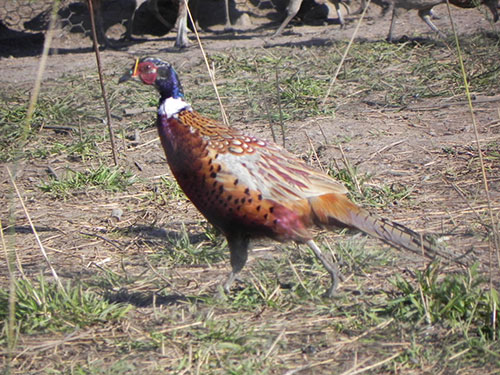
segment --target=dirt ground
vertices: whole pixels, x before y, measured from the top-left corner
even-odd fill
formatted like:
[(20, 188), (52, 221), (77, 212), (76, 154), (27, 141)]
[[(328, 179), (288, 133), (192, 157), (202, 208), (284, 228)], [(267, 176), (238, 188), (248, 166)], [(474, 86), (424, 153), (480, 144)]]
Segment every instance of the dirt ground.
[[(284, 10), (278, 11), (270, 1), (246, 2), (238, 0), (231, 9), (231, 18), (234, 25), (235, 32), (224, 32), (222, 2), (208, 2), (200, 7), (200, 25), (208, 31), (199, 31), (206, 52), (226, 50), (233, 47), (255, 49), (289, 45), (320, 46), (336, 40), (349, 40), (352, 35), (359, 16), (351, 16), (341, 7), (347, 21), (346, 27), (340, 28), (332, 4), (318, 6), (311, 9), (304, 6), (299, 13), (303, 22), (292, 21), (280, 37), (271, 38), (284, 14)], [(38, 65), (41, 48), (39, 35), (37, 29), (48, 26), (48, 15), (44, 14), (37, 22), (32, 22), (31, 30), (19, 31), (21, 22), (16, 23), (12, 30), (0, 29), (0, 41), (3, 45), (0, 53), (4, 65), (1, 74), (2, 82), (20, 85), (28, 85), (33, 81)], [(55, 78), (59, 75), (94, 63), (95, 58), (92, 52), (92, 42), (87, 38), (82, 36), (82, 32), (89, 34), (89, 22), (85, 7), (80, 6), (75, 10), (62, 12), (64, 29), (56, 33), (52, 45), (55, 53), (49, 56), (44, 78)], [(153, 36), (149, 34), (137, 35), (138, 41), (130, 43), (115, 43), (123, 48), (119, 51), (108, 49), (102, 53), (103, 65), (110, 61), (129, 61), (131, 55), (136, 56), (161, 53), (180, 69), (189, 69), (192, 65), (200, 65), (202, 57), (192, 33), (190, 35), (192, 46), (187, 49), (179, 50), (173, 47), (175, 36), (174, 31), (162, 36)], [(391, 18), (389, 13), (381, 18), (381, 8), (373, 3), (357, 33), (357, 41), (378, 41), (386, 38)], [(483, 16), (487, 9), (480, 11), (451, 7), (452, 15), (459, 33), (473, 33), (479, 30), (496, 31), (499, 25), (493, 25)], [(414, 10), (399, 17), (395, 29), (395, 38), (435, 37), (427, 26), (418, 16)], [(107, 35), (113, 40), (117, 41), (126, 28), (120, 24), (126, 11), (115, 12), (117, 7), (108, 6), (107, 10), (117, 18), (108, 23)], [(134, 23), (134, 31), (140, 32), (159, 33), (166, 31), (158, 26), (156, 21), (150, 17), (144, 17)], [(451, 32), (445, 4), (433, 8), (440, 19), (432, 20), (440, 30)], [(352, 12), (358, 8), (359, 3), (353, 3), (350, 7)], [(284, 7), (283, 1), (276, 1), (279, 10)], [(0, 3), (0, 9), (10, 9)]]
[[(481, 223), (489, 220), (487, 202), (477, 157), (474, 130), (465, 96), (442, 99), (416, 99), (406, 107), (394, 109), (378, 105), (384, 99), (376, 96), (359, 102), (354, 95), (348, 98), (337, 98), (335, 122), (328, 118), (309, 118), (286, 125), (290, 128), (288, 147), (294, 154), (305, 156), (315, 145), (322, 161), (343, 160), (342, 151), (351, 163), (372, 176), (371, 184), (403, 185), (412, 187), (412, 208), (395, 204), (381, 209), (379, 213), (419, 231), (443, 235), (450, 248), (459, 255), (472, 249), (475, 259), (479, 259), (483, 270), (497, 269), (491, 256), (492, 243), (485, 239), (486, 231)], [(186, 225), (191, 233), (196, 234), (204, 220), (187, 200), (144, 209), (137, 206), (138, 191), (125, 194), (81, 194), (66, 200), (43, 199), (33, 185), (47, 178), (47, 165), (56, 170), (63, 170), (71, 161), (55, 158), (11, 165), (16, 171), (16, 180), (31, 212), (31, 218), (62, 276), (91, 274), (102, 264), (112, 268), (135, 267), (134, 262), (144, 264), (143, 255), (152, 249), (139, 249), (137, 238), (154, 240), (153, 249), (164, 246), (162, 238)], [(348, 41), (354, 31), (359, 16), (348, 15), (346, 27), (340, 28), (331, 9), (328, 21), (305, 23), (293, 21), (280, 37), (270, 38), (281, 15), (271, 9), (245, 5), (240, 3), (232, 12), (233, 20), (247, 10), (250, 18), (232, 32), (224, 32), (220, 23), (201, 31), (200, 35), (206, 54), (242, 49), (265, 50), (288, 45), (300, 47), (323, 46), (335, 41)], [(180, 50), (174, 47), (175, 34), (171, 32), (164, 36), (138, 35), (139, 41), (124, 44), (120, 50), (104, 49), (101, 55), (106, 80), (116, 80), (131, 64), (134, 56), (153, 55), (163, 57), (175, 66), (180, 75), (205, 63), (191, 32), (191, 47)], [(17, 43), (8, 38), (0, 39), (2, 44), (0, 78), (2, 86), (29, 89), (33, 84), (40, 61), (36, 32), (30, 32)], [(44, 78), (48, 84), (62, 76), (96, 66), (91, 40), (80, 33), (69, 33), (64, 30), (57, 32), (53, 43), (54, 53), (48, 57)], [(3, 167), (0, 174), (1, 215), (4, 227), (13, 209), (16, 219), (15, 245), (26, 273), (36, 275), (46, 268), (39, 255), (39, 251), (17, 199), (13, 195), (9, 179)], [(500, 144), (500, 84), (494, 93), (473, 93), (479, 140), (485, 148)], [(140, 165), (139, 177), (149, 178), (170, 173), (154, 129), (149, 129), (140, 136), (144, 146), (129, 149), (123, 158), (129, 166)], [(180, 268), (175, 271), (184, 288), (180, 293), (202, 293), (215, 287), (230, 268), (226, 260), (209, 267), (205, 265)], [(357, 34), (357, 40), (369, 42), (386, 39), (391, 15), (379, 18), (380, 7), (372, 5)], [(460, 35), (485, 30), (499, 31), (499, 24), (492, 26), (479, 11), (451, 8)], [(437, 38), (412, 10), (399, 18), (395, 36)], [(500, 167), (497, 160), (486, 162), (493, 215), (497, 223), (500, 215)], [(135, 227), (137, 232), (122, 240), (118, 249), (101, 235), (111, 228), (128, 228)], [(231, 125), (256, 135), (271, 138), (266, 124), (250, 124), (241, 119)], [(450, 31), (446, 5), (439, 5), (434, 10), (442, 17), (434, 22), (441, 30)], [(249, 269), (266, 250), (273, 249), (272, 242), (258, 243), (248, 265)], [(325, 145), (325, 139), (351, 139), (344, 150), (332, 145)], [(117, 39), (124, 29), (120, 24), (109, 29), (110, 37)], [(110, 215), (114, 208), (124, 209), (123, 217), (117, 223)], [(41, 339), (26, 339), (25, 348), (36, 348)], [(116, 109), (117, 122), (134, 121)], [(394, 269), (404, 269), (410, 256), (396, 262)], [(3, 256), (0, 261), (0, 273), (5, 275), (6, 263)], [(127, 251), (127, 265), (119, 265)], [(354, 287), (347, 281), (343, 288), (347, 291)], [(130, 97), (130, 107), (140, 107)], [(139, 233), (141, 228), (149, 228), (146, 233)], [(370, 288), (369, 275), (365, 287)], [(41, 367), (25, 364), (26, 368)], [(446, 155), (444, 149), (453, 151)]]
[[(441, 177), (448, 161), (439, 155), (444, 148), (450, 148), (464, 154), (464, 168), (467, 163), (467, 150), (474, 147), (474, 132), (465, 98), (451, 98), (442, 102), (419, 100), (405, 108), (396, 110), (375, 108), (381, 97), (359, 103), (353, 97), (339, 103), (335, 123), (322, 119), (309, 119), (303, 124), (289, 124), (300, 131), (290, 134), (290, 147), (297, 153), (304, 153), (309, 146), (302, 140), (305, 133), (315, 142), (322, 142), (323, 135), (340, 138), (347, 137), (352, 139), (347, 152), (349, 159), (364, 171), (368, 171), (377, 180), (404, 180), (406, 185), (414, 186), (419, 212), (395, 214), (395, 219), (427, 231), (447, 231), (443, 226), (445, 217), (457, 219), (454, 215), (474, 215), (473, 211), (454, 189), (450, 182), (445, 183)], [(224, 33), (222, 25), (212, 25), (209, 31), (201, 31), (200, 36), (207, 54), (228, 50), (234, 47), (245, 49), (269, 49), (283, 45), (306, 46), (324, 45), (336, 40), (349, 40), (360, 16), (347, 16), (347, 26), (340, 29), (333, 11), (329, 10), (330, 19), (321, 21), (314, 20), (315, 26), (292, 21), (281, 37), (270, 37), (281, 14), (272, 9), (244, 6), (238, 6), (250, 15), (243, 29)], [(100, 52), (106, 79), (116, 79), (124, 70), (117, 71), (116, 67), (128, 67), (135, 56), (158, 55), (170, 61), (180, 73), (203, 64), (202, 56), (191, 33), (191, 47), (179, 50), (173, 46), (174, 32), (162, 37), (141, 34), (139, 42), (125, 43), (122, 50), (107, 49)], [(69, 33), (61, 30), (53, 41), (54, 54), (49, 55), (44, 73), (44, 80), (55, 80), (62, 75), (95, 66), (95, 56), (91, 47), (91, 40), (80, 33)], [(27, 89), (33, 85), (39, 62), (39, 55), (25, 49), (18, 43), (14, 46), (7, 43), (5, 50), (14, 54), (2, 57), (1, 79), (2, 84)], [(481, 143), (488, 144), (498, 140), (499, 129), (498, 96), (486, 97), (477, 92), (475, 108)], [(390, 15), (380, 18), (380, 8), (372, 5), (357, 34), (357, 41), (384, 40), (389, 27)], [(478, 10), (451, 8), (459, 33), (471, 33), (481, 30), (491, 30), (492, 26)], [(434, 38), (427, 25), (418, 18), (414, 12), (408, 12), (397, 21), (396, 36)], [(441, 16), (435, 23), (441, 30), (450, 30), (446, 5), (435, 6), (435, 12)], [(493, 174), (490, 183), (490, 191), (496, 215), (498, 214), (499, 190), (498, 175)], [(474, 176), (468, 175), (474, 181), (478, 199), (484, 199), (479, 171)], [(242, 127), (254, 133), (264, 132), (263, 137), (270, 138), (266, 128), (252, 129), (251, 124), (236, 124), (235, 127)], [(115, 24), (107, 33), (112, 38), (118, 39), (125, 27)], [(23, 166), (25, 180), (32, 173), (39, 174), (38, 168)], [(339, 157), (339, 150), (329, 148), (325, 157)], [(131, 159), (149, 164), (139, 155), (127, 155)], [(159, 174), (169, 169), (162, 165), (150, 173)], [(468, 232), (466, 222), (452, 231)], [(154, 144), (156, 159), (164, 158), (157, 145)], [(245, 12), (232, 9), (233, 21)], [(437, 210), (445, 200), (447, 206)], [(43, 214), (46, 220), (55, 216)], [(374, 133), (384, 136), (367, 136)], [(466, 243), (471, 239), (462, 238)], [(480, 203), (481, 211), (485, 203)], [(52, 227), (55, 223), (46, 223)], [(486, 242), (479, 246), (488, 246)]]

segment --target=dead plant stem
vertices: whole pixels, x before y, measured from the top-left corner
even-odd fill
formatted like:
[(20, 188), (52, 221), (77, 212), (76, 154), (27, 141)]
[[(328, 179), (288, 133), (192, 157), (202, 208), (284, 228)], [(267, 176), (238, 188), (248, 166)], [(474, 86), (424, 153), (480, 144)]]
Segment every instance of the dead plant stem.
[[(500, 250), (498, 228), (495, 223), (493, 211), (486, 172), (479, 137), (478, 127), (475, 116), (466, 72), (464, 64), (460, 45), (451, 12), (449, 1), (447, 0), (446, 3), (452, 29), (454, 35), (458, 58), (462, 74), (467, 101), (471, 116), (472, 123), (474, 131), (475, 142), (477, 147), (480, 164), (482, 178), (488, 206), (488, 210), (491, 223), (491, 228), (493, 239), (493, 244), (496, 254), (498, 268), (500, 269)], [(493, 294), (494, 287), (493, 282), (492, 250), (491, 245), (489, 254), (490, 260), (490, 275), (489, 279), (491, 298), (494, 301)], [(497, 331), (495, 325), (496, 321), (492, 321), (492, 328), (493, 332)], [(493, 304), (493, 310), (496, 311), (496, 302), (492, 302)]]
[(278, 107), (279, 115), (279, 123), (281, 128), (282, 136), (282, 144), (283, 148), (286, 148), (286, 139), (285, 128), (283, 118), (283, 112), (282, 110), (281, 99), (279, 81), (279, 62), (278, 62), (275, 67), (275, 82)]
[[(23, 141), (26, 139), (30, 126), (31, 121), (37, 102), (42, 80), (46, 65), (48, 56), (54, 33), (58, 12), (60, 0), (53, 0), (51, 16), (50, 20), (49, 27), (45, 35), (44, 44), (43, 49), (35, 82), (31, 95), (26, 117), (25, 128), (23, 134)], [(42, 123), (40, 130), (44, 127)]]
[(368, 0), (358, 22), (349, 42), (339, 63), (333, 77), (330, 81), (329, 86), (321, 104), (323, 106), (324, 106), (328, 98), (335, 83), (339, 73), (343, 66), (345, 60), (348, 54), (356, 36), (368, 8), (372, 0)]
[(50, 261), (43, 245), (40, 239), (33, 223), (30, 215), (25, 205), (22, 197), (15, 181), (11, 173), (10, 168), (6, 167), (10, 180), (16, 192), (18, 198), (22, 206), (23, 210), (31, 228), (37, 242), (39, 246), (40, 250), (50, 269), (52, 274), (63, 294), (67, 296), (66, 292), (60, 280), (60, 279)]
[(229, 121), (223, 104), (219, 94), (215, 78), (215, 73), (214, 69), (210, 68), (208, 60), (196, 27), (196, 24), (193, 18), (188, 4), (188, 0), (184, 0), (188, 15), (191, 22), (194, 26), (193, 29), (204, 60), (206, 65), (207, 70), (213, 86), (220, 107), (223, 123), (227, 126), (229, 126)]
[[(277, 142), (276, 136), (272, 122), (272, 120), (269, 103), (267, 97), (264, 92), (262, 92), (262, 96), (264, 103), (264, 105), (268, 119), (269, 125), (271, 132), (273, 140), (273, 142)], [(259, 69), (258, 68), (258, 64), (256, 60), (254, 60), (254, 64), (256, 71), (258, 77), (262, 88), (264, 87), (264, 80), (260, 73)]]
[(16, 295), (16, 284), (12, 257), (7, 248), (1, 220), (0, 221), (0, 235), (2, 246), (4, 250), (6, 259), (9, 276), (9, 287), (8, 310), (6, 333), (7, 341), (6, 369), (6, 373), (10, 375), (10, 370), (12, 358), (12, 354), (16, 344), (15, 333), (15, 327)]
[(93, 41), (93, 45), (95, 53), (98, 73), (102, 96), (105, 108), (107, 125), (110, 139), (114, 164), (116, 167), (118, 164), (117, 153), (111, 119), (110, 109), (103, 78), (101, 61), (100, 56), (99, 47), (97, 37), (95, 21), (94, 13), (93, 4), (92, 0), (87, 0), (89, 9), (91, 24)]

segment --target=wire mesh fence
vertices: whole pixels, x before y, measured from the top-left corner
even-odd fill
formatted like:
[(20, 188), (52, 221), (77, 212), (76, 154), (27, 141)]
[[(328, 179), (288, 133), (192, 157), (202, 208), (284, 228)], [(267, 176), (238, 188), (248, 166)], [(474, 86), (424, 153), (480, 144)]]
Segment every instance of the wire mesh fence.
[[(57, 6), (57, 22), (55, 26), (58, 32), (55, 38), (62, 38), (72, 35), (90, 36), (91, 27), (87, 0), (0, 0), (0, 43), (12, 45), (17, 40), (38, 34), (42, 39), (42, 34), (48, 29), (53, 6)], [(165, 35), (175, 23), (177, 15), (178, 0), (162, 0), (158, 2), (158, 8), (162, 15), (172, 26), (169, 28), (159, 22), (157, 17), (152, 13), (148, 0), (93, 0), (94, 10), (100, 10), (102, 17), (102, 31), (111, 35), (112, 39), (120, 39), (126, 36), (125, 32), (133, 13), (133, 32), (137, 35), (148, 34), (158, 36)], [(219, 4), (216, 0), (213, 4)]]
[[(87, 0), (0, 0), (0, 56), (7, 56), (36, 55), (40, 53), (50, 22), (53, 6), (57, 7), (57, 20), (53, 35), (52, 52), (79, 50), (90, 47), (91, 23)], [(160, 0), (156, 2), (151, 0), (92, 0), (95, 11), (100, 10), (101, 18), (96, 18), (97, 34), (99, 44), (104, 47), (123, 49), (137, 42), (166, 36), (175, 26), (178, 14), (179, 0)], [(287, 0), (229, 0), (231, 21), (235, 22), (236, 28), (250, 28), (258, 24), (265, 24), (273, 19), (273, 14), (279, 14), (278, 2)], [(224, 0), (190, 0), (189, 5), (198, 29), (213, 31), (226, 25), (226, 16)], [(252, 14), (252, 22), (248, 15)], [(237, 20), (245, 20), (238, 24)], [(192, 30), (194, 25), (188, 25)]]
[[(74, 32), (89, 33), (89, 14), (86, 0), (0, 0), (0, 22), (4, 27), (16, 32), (39, 32), (48, 29), (51, 10), (54, 3), (58, 5), (58, 27), (67, 31)], [(132, 13), (136, 10), (136, 14), (134, 18), (134, 28), (139, 33), (143, 32), (158, 35), (170, 31), (161, 28), (161, 24), (151, 11), (150, 2), (146, 0), (93, 0), (94, 8), (101, 7), (104, 23), (106, 28), (116, 24), (124, 26)], [(224, 24), (224, 0), (192, 0), (189, 5), (201, 25), (210, 26), (212, 22)], [(284, 9), (288, 0), (231, 0), (230, 5), (233, 10), (233, 17), (251, 9), (254, 15), (261, 13), (267, 14), (270, 9)], [(174, 25), (176, 19), (178, 4), (178, 0), (159, 0), (157, 6), (163, 18)]]
[[(75, 34), (78, 33), (88, 36), (90, 31), (90, 22), (88, 6), (86, 0), (0, 0), (0, 35), (3, 30), (4, 37), (0, 39), (6, 39), (5, 34), (9, 38), (36, 33), (44, 32), (48, 29), (52, 7), (57, 5), (57, 21), (56, 28), (60, 30), (59, 35), (71, 33)], [(94, 1), (95, 7), (99, 7), (102, 10), (104, 25), (107, 29), (113, 25), (117, 25), (123, 28), (127, 18), (127, 14), (133, 12), (135, 4), (135, 0), (107, 0), (105, 1)]]
[[(54, 0), (0, 0), (0, 22), (2, 22), (4, 26), (11, 30), (25, 32), (36, 31), (40, 31), (47, 28)], [(69, 7), (69, 4), (76, 1), (66, 0), (56, 2), (61, 9)], [(62, 13), (61, 16), (61, 21), (69, 22), (69, 17), (65, 20)], [(83, 2), (80, 1), (81, 5), (86, 6)]]

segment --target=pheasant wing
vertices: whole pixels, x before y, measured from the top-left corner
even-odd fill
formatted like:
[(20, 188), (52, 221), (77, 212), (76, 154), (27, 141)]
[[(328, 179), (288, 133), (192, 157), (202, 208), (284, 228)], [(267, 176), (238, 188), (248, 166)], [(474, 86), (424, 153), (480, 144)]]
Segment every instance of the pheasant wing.
[(221, 171), (216, 178), (221, 182), (225, 182), (225, 186), (231, 186), (230, 182), (236, 178), (251, 190), (260, 191), (264, 199), (269, 199), (278, 202), (296, 201), (332, 193), (344, 194), (348, 193), (343, 185), (327, 175), (314, 169), (279, 146), (271, 142), (266, 142), (253, 137), (247, 137), (234, 132), (231, 138), (224, 141), (225, 147), (220, 147), (219, 141), (210, 141), (218, 151), (216, 161), (222, 164)]

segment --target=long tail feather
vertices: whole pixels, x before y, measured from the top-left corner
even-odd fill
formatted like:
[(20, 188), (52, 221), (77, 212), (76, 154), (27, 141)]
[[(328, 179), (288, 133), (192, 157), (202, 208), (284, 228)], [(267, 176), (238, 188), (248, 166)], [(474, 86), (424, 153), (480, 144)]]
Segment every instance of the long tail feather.
[(333, 193), (316, 197), (308, 198), (317, 223), (324, 226), (353, 227), (382, 240), (397, 248), (403, 248), (420, 255), (433, 259), (438, 256), (451, 260), (453, 257), (444, 252), (428, 237), (420, 234), (400, 224), (377, 216), (359, 207), (349, 200), (345, 195)]

